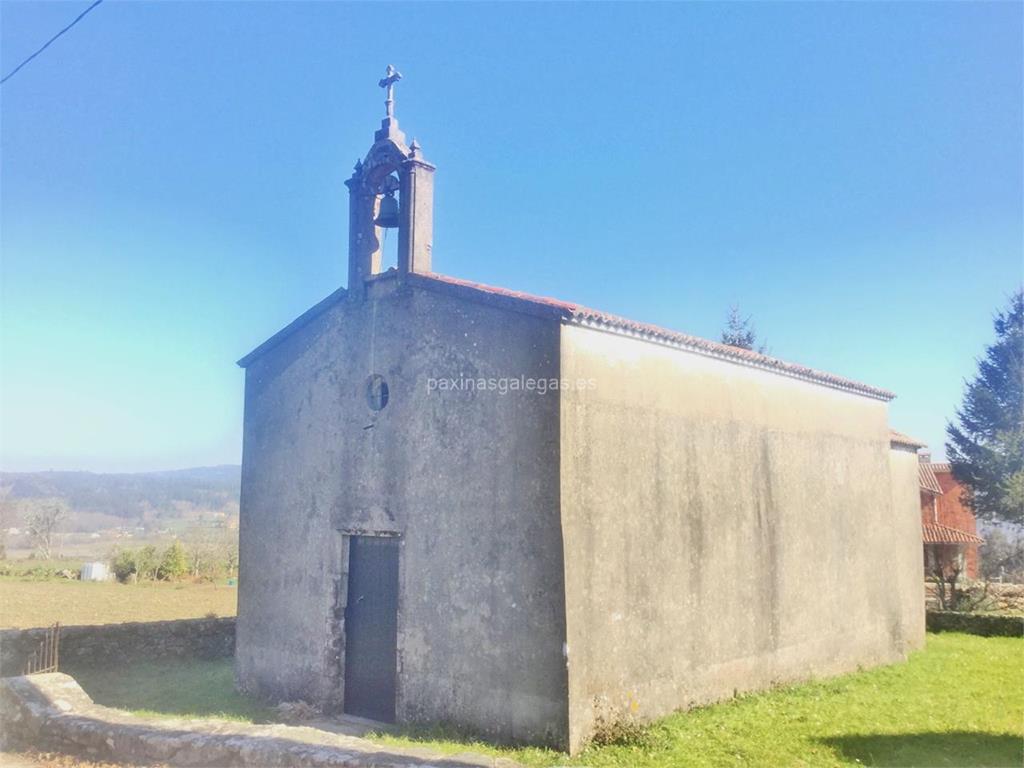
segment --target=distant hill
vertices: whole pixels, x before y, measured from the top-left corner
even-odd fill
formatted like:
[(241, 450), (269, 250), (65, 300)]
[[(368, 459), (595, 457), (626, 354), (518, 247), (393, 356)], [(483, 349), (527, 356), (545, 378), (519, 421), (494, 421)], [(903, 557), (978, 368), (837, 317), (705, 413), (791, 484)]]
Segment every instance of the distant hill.
[(23, 472), (0, 472), (0, 494), (16, 505), (19, 501), (42, 498), (60, 498), (66, 501), (75, 517), (86, 518), (94, 516), (123, 519), (127, 521), (158, 518), (175, 519), (210, 512), (237, 512), (240, 489), (240, 467), (235, 464), (167, 471), (136, 473), (100, 473), (69, 471)]

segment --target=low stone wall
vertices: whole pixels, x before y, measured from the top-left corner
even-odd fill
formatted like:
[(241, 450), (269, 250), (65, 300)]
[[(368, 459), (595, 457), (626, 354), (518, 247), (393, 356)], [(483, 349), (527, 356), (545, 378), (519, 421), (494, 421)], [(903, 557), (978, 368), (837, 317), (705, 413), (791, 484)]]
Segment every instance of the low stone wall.
[[(985, 601), (986, 609), (993, 611), (1024, 613), (1024, 584), (1015, 584), (989, 582)], [(936, 589), (935, 584), (929, 581), (926, 585), (926, 605), (928, 609), (938, 610), (939, 606), (936, 597)], [(972, 596), (980, 596), (984, 591), (984, 584), (980, 582), (972, 582), (970, 590)]]
[[(128, 661), (180, 657), (211, 659), (234, 655), (235, 621), (234, 617), (224, 618), (70, 626), (60, 628), (60, 667), (73, 668), (77, 665), (98, 665)], [(39, 646), (46, 632), (45, 628), (0, 631), (0, 677), (23, 674), (27, 659)]]
[(992, 614), (985, 614), (945, 611), (926, 611), (926, 629), (933, 632), (944, 631), (961, 632), (984, 636), (997, 636), (1020, 637), (1024, 636), (1024, 617)]
[(28, 747), (65, 752), (106, 761), (147, 765), (155, 763), (176, 766), (247, 766), (308, 768), (519, 768), (510, 760), (469, 753), (445, 756), (420, 748), (390, 748), (360, 738), (338, 734), (317, 728), (274, 724), (254, 725), (214, 719), (145, 718), (95, 704), (70, 676), (58, 673), (0, 679), (0, 747)]

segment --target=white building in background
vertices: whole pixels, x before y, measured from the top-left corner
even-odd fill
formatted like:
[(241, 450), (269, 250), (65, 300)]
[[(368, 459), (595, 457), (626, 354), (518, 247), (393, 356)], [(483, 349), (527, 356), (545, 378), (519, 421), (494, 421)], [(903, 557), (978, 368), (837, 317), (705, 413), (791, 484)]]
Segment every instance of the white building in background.
[(80, 579), (83, 581), (107, 581), (110, 577), (109, 569), (106, 564), (102, 562), (91, 562), (83, 564), (80, 573)]

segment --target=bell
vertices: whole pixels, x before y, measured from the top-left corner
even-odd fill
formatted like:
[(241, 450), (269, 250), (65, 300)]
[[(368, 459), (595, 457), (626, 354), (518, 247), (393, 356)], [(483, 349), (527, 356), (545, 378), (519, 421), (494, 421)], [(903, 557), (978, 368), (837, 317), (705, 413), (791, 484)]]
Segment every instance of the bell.
[(398, 213), (399, 215), (398, 203), (394, 196), (393, 192), (389, 192), (381, 198), (377, 216), (374, 221), (375, 226), (386, 228), (397, 228), (399, 225)]

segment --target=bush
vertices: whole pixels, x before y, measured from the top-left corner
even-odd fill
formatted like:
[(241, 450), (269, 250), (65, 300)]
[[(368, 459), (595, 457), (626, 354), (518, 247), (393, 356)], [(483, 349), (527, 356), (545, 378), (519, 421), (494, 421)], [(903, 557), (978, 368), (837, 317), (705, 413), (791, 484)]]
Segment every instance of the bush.
[(1024, 617), (945, 611), (927, 611), (926, 616), (926, 628), (932, 632), (949, 631), (960, 632), (983, 636), (996, 636), (1019, 637), (1024, 636)]
[(156, 577), (158, 568), (158, 562), (155, 547), (148, 546), (137, 550), (128, 549), (116, 550), (113, 556), (112, 569), (116, 579), (123, 583), (145, 579), (152, 579)]
[(157, 569), (157, 577), (162, 580), (177, 580), (183, 577), (188, 571), (188, 566), (186, 553), (184, 548), (179, 541), (175, 541), (164, 553), (160, 563)]
[(48, 580), (56, 578), (58, 573), (54, 567), (41, 566), (35, 566), (25, 569), (21, 573), (21, 578), (29, 580)]
[(136, 553), (131, 550), (122, 550), (117, 552), (113, 560), (112, 569), (116, 579), (120, 582), (124, 583), (130, 581), (132, 577), (137, 575)]

